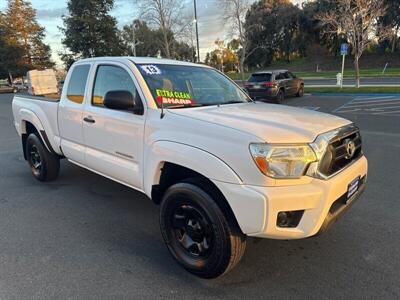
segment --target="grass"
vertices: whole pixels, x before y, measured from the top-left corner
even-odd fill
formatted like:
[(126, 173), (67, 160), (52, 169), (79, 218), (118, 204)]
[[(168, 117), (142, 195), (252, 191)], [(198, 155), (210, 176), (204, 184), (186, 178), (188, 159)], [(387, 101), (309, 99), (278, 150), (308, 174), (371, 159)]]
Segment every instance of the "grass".
[(396, 93), (400, 94), (400, 86), (388, 87), (362, 87), (358, 88), (354, 87), (343, 87), (343, 89), (340, 89), (340, 87), (309, 87), (305, 86), (305, 92), (308, 93), (356, 93), (354, 94), (361, 93)]
[[(382, 74), (382, 69), (370, 69), (360, 70), (360, 76), (363, 77), (387, 77), (400, 76), (400, 68), (389, 68), (384, 72), (386, 73)], [(320, 77), (335, 78), (337, 73), (340, 71), (324, 71), (322, 72), (297, 72), (296, 74), (300, 77)], [(355, 71), (353, 70), (345, 70), (344, 72), (344, 76), (347, 77), (355, 77)]]
[[(388, 68), (383, 75), (382, 73), (382, 69), (369, 69), (361, 70), (360, 73), (361, 77), (389, 77), (400, 76), (400, 68)], [(302, 77), (316, 77), (331, 78), (335, 78), (339, 70), (334, 71), (310, 72), (294, 72), (297, 76)], [(344, 77), (355, 77), (355, 70), (344, 70)], [(234, 80), (241, 80), (240, 74), (236, 73), (228, 73), (227, 75)], [(249, 77), (251, 73), (245, 73), (245, 80)], [(290, 66), (286, 68), (290, 70)], [(269, 68), (273, 70), (273, 67)]]

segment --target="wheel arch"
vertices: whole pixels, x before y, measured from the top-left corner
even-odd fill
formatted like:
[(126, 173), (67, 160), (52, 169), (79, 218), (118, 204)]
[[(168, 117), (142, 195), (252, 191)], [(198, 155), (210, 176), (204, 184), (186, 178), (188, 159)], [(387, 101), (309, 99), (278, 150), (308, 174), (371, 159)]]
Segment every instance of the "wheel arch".
[(168, 188), (177, 183), (183, 182), (195, 185), (203, 190), (211, 196), (221, 210), (232, 223), (235, 224), (236, 228), (241, 231), (241, 230), (233, 210), (223, 193), (214, 182), (205, 176), (191, 169), (169, 162), (164, 162), (161, 170), (160, 171), (160, 176), (158, 184), (152, 185), (151, 198), (156, 205), (161, 204), (163, 196), (168, 189)]
[(242, 180), (236, 172), (222, 160), (218, 157), (208, 152), (196, 147), (180, 143), (168, 141), (159, 141), (152, 144), (150, 148), (145, 152), (144, 159), (144, 164), (146, 167), (144, 170), (144, 190), (147, 195), (151, 197), (152, 186), (159, 183), (164, 166), (169, 163), (191, 170), (211, 180), (215, 180), (232, 183), (241, 184)]
[(217, 157), (208, 152), (192, 146), (167, 141), (155, 142), (150, 150), (146, 152), (144, 163), (146, 167), (144, 171), (144, 188), (145, 192), (156, 204), (160, 204), (165, 191), (173, 184), (190, 179), (196, 179), (200, 185), (209, 187), (208, 192), (216, 195), (220, 202), (218, 204), (222, 210), (227, 212), (237, 225), (237, 221), (230, 204), (222, 192), (213, 181), (229, 182), (235, 184), (242, 184), (242, 179), (227, 164)]
[(27, 159), (26, 150), (26, 142), (29, 135), (33, 133), (38, 135), (38, 136), (48, 151), (58, 156), (59, 156), (54, 150), (51, 145), (51, 144), (48, 139), (47, 135), (43, 127), (43, 125), (42, 127), (39, 120), (39, 122), (35, 122), (35, 120), (30, 120), (22, 119), (20, 123), (20, 128), (22, 144), (24, 158), (25, 160)]

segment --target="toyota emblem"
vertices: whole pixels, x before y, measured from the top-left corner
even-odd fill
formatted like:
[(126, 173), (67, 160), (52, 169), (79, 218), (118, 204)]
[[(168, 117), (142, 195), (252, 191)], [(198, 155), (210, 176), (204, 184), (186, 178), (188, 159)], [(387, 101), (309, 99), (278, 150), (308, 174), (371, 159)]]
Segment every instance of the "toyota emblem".
[(350, 139), (346, 139), (344, 142), (346, 150), (347, 155), (345, 157), (346, 159), (350, 159), (354, 156), (356, 149), (355, 143), (351, 140)]

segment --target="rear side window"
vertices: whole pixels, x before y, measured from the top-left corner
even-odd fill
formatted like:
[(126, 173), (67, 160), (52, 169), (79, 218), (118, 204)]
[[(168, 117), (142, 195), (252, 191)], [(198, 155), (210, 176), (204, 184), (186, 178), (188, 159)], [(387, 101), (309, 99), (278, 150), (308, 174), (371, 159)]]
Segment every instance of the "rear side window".
[(85, 91), (88, 75), (90, 69), (90, 65), (81, 65), (74, 67), (69, 82), (67, 93), (67, 99), (71, 101), (79, 104), (83, 103)]
[(267, 82), (271, 81), (271, 74), (269, 73), (266, 73), (262, 74), (252, 74), (248, 81), (251, 82)]
[(292, 77), (290, 73), (289, 72), (285, 72), (284, 75), (286, 79), (292, 79)]
[(281, 80), (286, 78), (285, 77), (283, 73), (279, 73), (279, 74), (275, 76), (276, 81), (277, 80)]
[(98, 106), (103, 106), (104, 98), (107, 92), (112, 91), (122, 90), (131, 92), (134, 96), (136, 93), (136, 89), (133, 81), (127, 71), (121, 68), (116, 66), (106, 65), (99, 66), (97, 71), (96, 76), (92, 99), (92, 104)]

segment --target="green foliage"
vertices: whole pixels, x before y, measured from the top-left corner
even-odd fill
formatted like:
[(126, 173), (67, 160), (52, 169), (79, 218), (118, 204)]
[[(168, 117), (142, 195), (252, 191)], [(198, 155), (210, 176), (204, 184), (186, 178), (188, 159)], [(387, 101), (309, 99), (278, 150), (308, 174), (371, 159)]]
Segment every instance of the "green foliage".
[[(153, 29), (148, 26), (146, 22), (138, 20), (136, 20), (130, 25), (124, 26), (121, 35), (123, 47), (121, 48), (125, 49), (125, 55), (134, 55), (133, 46), (134, 42), (136, 45), (136, 56), (146, 56), (155, 57), (159, 55), (162, 57), (167, 57), (167, 53), (163, 44), (163, 34), (160, 29)], [(172, 58), (184, 61), (195, 61), (196, 52), (195, 48), (182, 41), (177, 41), (171, 31), (168, 32), (169, 37), (168, 39), (170, 43), (170, 54)]]
[[(249, 67), (264, 67), (269, 66), (273, 59), (282, 59), (289, 62), (293, 57), (305, 55), (308, 36), (304, 34), (303, 28), (306, 24), (305, 17), (303, 11), (289, 1), (285, 0), (265, 0), (254, 3), (249, 9), (247, 13), (245, 25), (246, 35), (250, 42), (249, 49), (255, 49), (247, 59), (246, 62)], [(269, 41), (260, 48), (260, 41)]]
[(329, 25), (321, 25), (319, 21), (316, 18), (317, 15), (327, 13), (333, 11), (337, 9), (338, 4), (336, 0), (316, 0), (304, 3), (303, 9), (306, 21), (307, 22), (304, 28), (310, 37), (313, 42), (318, 43), (325, 46), (332, 55), (336, 56), (339, 54), (338, 51), (341, 43), (346, 42), (336, 35), (327, 34), (335, 29)]
[(237, 40), (233, 40), (226, 46), (224, 42), (218, 39), (215, 43), (218, 48), (206, 54), (205, 62), (206, 64), (225, 72), (238, 72), (238, 64), (239, 62), (238, 57), (234, 50), (239, 47)]
[(121, 45), (121, 40), (117, 25), (116, 19), (109, 14), (114, 4), (114, 0), (69, 0), (68, 7), (69, 14), (63, 17), (64, 28), (60, 28), (64, 35), (63, 44), (68, 48), (69, 52), (61, 55), (64, 62), (68, 65), (74, 60), (80, 58), (96, 57), (101, 56), (114, 56), (123, 54), (125, 49)]
[(389, 7), (386, 14), (378, 20), (379, 24), (382, 26), (387, 26), (393, 29), (393, 34), (391, 38), (382, 40), (379, 41), (379, 49), (382, 54), (386, 51), (394, 52), (399, 49), (400, 40), (399, 36), (400, 32), (400, 0), (384, 0), (383, 2)]
[(340, 87), (309, 87), (305, 86), (305, 92), (308, 93), (328, 93), (326, 94), (333, 93), (337, 94), (344, 93), (355, 93), (353, 94), (362, 93), (377, 93), (375, 94), (383, 93), (396, 94), (400, 94), (400, 87), (395, 86), (391, 87), (358, 87), (360, 88), (354, 87), (343, 87), (341, 90)]
[(39, 69), (50, 68), (55, 65), (51, 60), (51, 52), (50, 47), (43, 42), (45, 35), (45, 29), (38, 24), (36, 20), (36, 12), (28, 1), (20, 0), (9, 0), (5, 14), (0, 15), (0, 74), (2, 78), (9, 75), (18, 76), (24, 75), (29, 69)]

